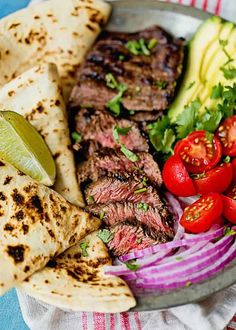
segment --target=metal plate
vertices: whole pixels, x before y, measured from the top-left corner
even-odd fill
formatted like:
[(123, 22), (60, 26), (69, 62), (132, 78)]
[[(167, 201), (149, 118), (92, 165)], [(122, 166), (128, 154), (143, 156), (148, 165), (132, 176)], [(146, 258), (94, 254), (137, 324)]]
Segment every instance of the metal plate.
[[(108, 31), (119, 31), (134, 32), (155, 24), (159, 25), (177, 37), (182, 37), (189, 39), (203, 21), (211, 16), (211, 15), (194, 8), (182, 6), (175, 4), (161, 2), (149, 0), (120, 0), (112, 3), (113, 7), (113, 11), (112, 16), (106, 28)], [(152, 295), (148, 295), (137, 298), (137, 306), (132, 310), (139, 311), (146, 311), (163, 309), (188, 303), (201, 300), (216, 292), (228, 287), (236, 282), (236, 260), (231, 265), (214, 277), (209, 278), (208, 280), (185, 288), (167, 292), (159, 292), (155, 291)]]

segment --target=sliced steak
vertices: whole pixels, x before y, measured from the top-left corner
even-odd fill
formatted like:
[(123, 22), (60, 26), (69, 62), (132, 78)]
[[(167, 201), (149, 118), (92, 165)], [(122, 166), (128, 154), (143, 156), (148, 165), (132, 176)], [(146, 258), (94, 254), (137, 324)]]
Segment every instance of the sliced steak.
[(147, 209), (143, 209), (143, 203), (136, 204), (128, 203), (120, 203), (116, 203), (100, 204), (96, 204), (86, 207), (87, 211), (91, 213), (95, 216), (99, 216), (107, 225), (112, 226), (121, 222), (125, 220), (131, 220), (135, 219), (139, 222), (146, 224), (148, 227), (158, 231), (164, 231), (168, 236), (173, 237), (173, 231), (168, 222), (169, 214), (165, 205), (164, 204), (160, 207), (155, 209), (145, 204), (146, 208)]
[[(118, 82), (126, 85), (128, 89), (122, 99), (123, 106), (128, 110), (141, 111), (163, 110), (167, 109), (173, 97), (177, 80), (182, 70), (183, 54), (183, 41), (179, 39), (174, 38), (161, 28), (157, 26), (153, 26), (142, 31), (134, 33), (109, 32), (103, 31), (92, 49), (88, 54), (84, 64), (80, 69), (78, 73), (78, 81), (72, 92), (71, 99), (71, 104), (75, 105), (88, 104), (93, 106), (97, 109), (104, 110), (108, 101), (112, 99), (118, 92), (114, 89), (107, 87), (105, 77), (107, 73), (112, 73)], [(150, 55), (134, 55), (127, 47), (127, 41), (138, 41), (142, 38), (146, 44), (152, 39), (156, 39), (157, 43), (150, 51)]]
[(113, 148), (120, 148), (119, 144), (116, 143), (113, 136), (113, 130), (116, 125), (122, 128), (128, 127), (132, 127), (130, 131), (125, 135), (120, 135), (120, 142), (124, 144), (127, 148), (131, 150), (142, 151), (149, 151), (148, 143), (146, 138), (140, 131), (137, 124), (126, 119), (116, 119), (106, 112), (100, 111), (95, 111), (91, 109), (86, 109), (84, 108), (79, 111), (76, 117), (76, 130), (81, 134), (83, 141), (90, 140), (95, 141), (100, 144), (104, 147)]
[(134, 250), (139, 250), (150, 246), (155, 244), (167, 242), (170, 238), (166, 234), (160, 231), (154, 232), (147, 227), (143, 224), (139, 224), (126, 221), (126, 222), (118, 224), (114, 226), (109, 228), (113, 236), (112, 240), (108, 243), (108, 247), (115, 256), (120, 256), (128, 253)]
[(88, 174), (87, 175), (86, 179), (90, 178), (92, 181), (96, 181), (100, 177), (105, 175), (108, 173), (117, 172), (135, 174), (145, 177), (156, 186), (161, 186), (162, 182), (162, 178), (160, 170), (158, 164), (154, 160), (151, 154), (144, 152), (136, 152), (136, 154), (139, 158), (139, 161), (133, 162), (126, 158), (125, 155), (118, 150), (115, 150), (106, 148), (102, 148), (97, 151), (85, 162), (79, 165), (77, 169), (79, 183), (82, 183), (81, 179), (85, 177), (84, 173)]
[(116, 177), (105, 177), (101, 178), (97, 181), (89, 184), (85, 191), (86, 200), (89, 206), (94, 203), (99, 204), (105, 204), (111, 202), (125, 202), (138, 203), (143, 202), (149, 205), (154, 208), (159, 208), (163, 205), (157, 192), (152, 186), (144, 186), (142, 182), (135, 179), (131, 177), (127, 178), (121, 175), (116, 175)]
[(140, 112), (135, 112), (134, 114), (130, 115), (129, 119), (136, 122), (140, 123), (151, 122), (155, 121), (163, 115), (163, 113), (162, 111), (158, 111), (148, 112), (138, 111)]

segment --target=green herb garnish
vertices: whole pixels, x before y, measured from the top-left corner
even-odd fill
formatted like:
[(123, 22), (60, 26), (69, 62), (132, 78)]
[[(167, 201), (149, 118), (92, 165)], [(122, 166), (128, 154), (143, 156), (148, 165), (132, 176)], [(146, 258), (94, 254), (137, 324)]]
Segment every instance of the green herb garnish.
[(192, 81), (186, 89), (188, 90), (192, 88), (195, 84), (196, 82), (194, 80), (193, 83)]
[(128, 159), (133, 162), (135, 162), (139, 160), (139, 158), (135, 153), (128, 149), (125, 145), (120, 142), (119, 135), (125, 135), (130, 131), (132, 127), (120, 128), (122, 127), (116, 126), (115, 126), (113, 130), (113, 137), (116, 142), (116, 143), (120, 144), (120, 150), (126, 157)]
[(128, 159), (132, 162), (135, 162), (139, 160), (138, 154), (137, 156), (134, 152), (133, 152), (127, 148), (126, 147), (124, 144), (121, 144), (121, 146), (120, 150), (126, 157)]
[(73, 139), (76, 143), (77, 143), (81, 142), (82, 138), (81, 134), (77, 133), (79, 132), (74, 131), (74, 133), (73, 131), (71, 135)]
[(231, 159), (230, 156), (226, 156), (224, 159), (224, 163), (227, 163), (225, 164), (230, 163)]
[(223, 91), (223, 86), (220, 82), (218, 85), (214, 86), (212, 90), (211, 99), (218, 99), (222, 97)]
[(138, 243), (136, 244), (141, 244), (142, 242), (142, 238), (138, 238), (136, 242)]
[(142, 192), (146, 192), (147, 190), (147, 188), (145, 187), (143, 188), (141, 188), (134, 191), (135, 194), (142, 193)]
[(149, 207), (149, 205), (148, 204), (144, 202), (141, 202), (137, 204), (137, 208), (145, 211), (146, 213), (148, 211)]
[(236, 67), (230, 66), (226, 67), (222, 67), (219, 69), (223, 72), (224, 76), (227, 80), (231, 80), (235, 78), (236, 78)]
[(90, 203), (94, 203), (94, 197), (90, 195), (88, 197), (88, 202)]
[(150, 50), (154, 48), (158, 43), (158, 40), (154, 38), (152, 38), (152, 40), (151, 38), (147, 44), (148, 49)]
[(132, 271), (135, 271), (139, 269), (140, 265), (133, 263), (137, 260), (131, 260), (126, 262), (125, 263), (126, 267)]
[(100, 210), (99, 216), (100, 220), (103, 220), (105, 215), (105, 211), (103, 209), (101, 212)]
[(118, 58), (121, 62), (122, 61), (125, 59), (125, 56), (121, 54), (118, 56)]
[(120, 114), (121, 108), (121, 104), (123, 95), (127, 89), (127, 85), (118, 83), (113, 75), (108, 73), (106, 76), (106, 80), (107, 86), (118, 91), (118, 94), (114, 96), (111, 100), (108, 101), (106, 105), (109, 110), (116, 116), (119, 116)]
[(106, 74), (105, 78), (107, 87), (114, 89), (116, 88), (117, 89), (119, 84), (118, 83), (112, 73), (107, 73), (109, 74)]
[(227, 236), (236, 235), (236, 231), (228, 227), (226, 227), (224, 231), (224, 235)]
[(160, 89), (163, 89), (167, 86), (168, 82), (164, 81), (158, 81), (154, 82), (154, 85)]
[(82, 255), (83, 257), (87, 257), (88, 255), (87, 249), (89, 246), (90, 245), (86, 242), (84, 242), (80, 244), (80, 247), (82, 251)]
[(108, 243), (112, 240), (114, 236), (113, 233), (109, 232), (111, 231), (107, 229), (102, 229), (101, 231), (100, 229), (97, 235), (97, 237), (99, 237), (104, 243)]
[(178, 261), (182, 261), (183, 259), (183, 257), (177, 256), (175, 259)]

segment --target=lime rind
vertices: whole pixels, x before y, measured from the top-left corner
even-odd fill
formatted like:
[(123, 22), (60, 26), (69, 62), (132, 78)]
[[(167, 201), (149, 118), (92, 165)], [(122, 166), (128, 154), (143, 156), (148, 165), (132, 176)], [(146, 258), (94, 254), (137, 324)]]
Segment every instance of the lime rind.
[(55, 181), (56, 171), (55, 163), (49, 150), (43, 139), (33, 126), (22, 116), (12, 111), (0, 111), (0, 158), (8, 162), (24, 173), (30, 176), (37, 181), (49, 186), (53, 185)]

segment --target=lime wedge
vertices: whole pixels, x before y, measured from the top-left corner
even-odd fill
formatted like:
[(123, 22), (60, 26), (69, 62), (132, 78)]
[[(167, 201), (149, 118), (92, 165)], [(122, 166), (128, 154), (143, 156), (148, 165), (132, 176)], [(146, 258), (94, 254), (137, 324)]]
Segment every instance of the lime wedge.
[(30, 176), (37, 181), (48, 186), (50, 186), (54, 184), (56, 173), (55, 163), (49, 150), (43, 139), (33, 126), (22, 116), (12, 111), (0, 111), (0, 158), (6, 161), (24, 173)]

